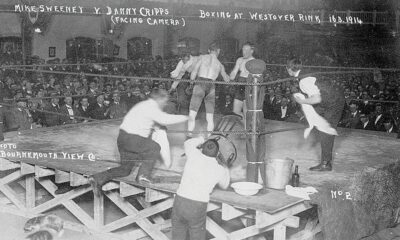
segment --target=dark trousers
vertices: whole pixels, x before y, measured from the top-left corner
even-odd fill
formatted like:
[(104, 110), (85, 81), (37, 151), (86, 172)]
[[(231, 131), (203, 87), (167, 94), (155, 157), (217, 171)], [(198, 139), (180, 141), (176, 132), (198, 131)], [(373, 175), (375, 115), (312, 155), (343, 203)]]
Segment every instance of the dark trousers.
[(147, 178), (150, 178), (154, 166), (157, 160), (161, 158), (160, 153), (160, 148), (159, 144), (155, 142), (150, 138), (145, 138), (138, 135), (133, 134), (129, 134), (122, 130), (120, 130), (119, 135), (117, 140), (117, 144), (121, 159), (121, 165), (117, 167), (93, 175), (93, 177), (97, 182), (101, 186), (111, 180), (115, 178), (128, 176), (131, 172), (134, 166), (141, 162), (141, 165), (139, 169), (138, 176), (143, 176)]
[(185, 82), (180, 82), (177, 87), (177, 102), (179, 109), (179, 113), (187, 113), (189, 112), (190, 96), (189, 97), (186, 93), (186, 88), (189, 87), (189, 83)]
[(193, 240), (206, 240), (206, 228), (207, 206), (208, 204), (204, 202), (195, 201), (181, 197), (176, 194), (175, 198), (172, 211), (172, 239), (177, 240), (184, 240), (188, 239)]
[[(339, 101), (333, 106), (332, 106), (324, 108), (316, 108), (316, 111), (328, 121), (332, 127), (336, 129), (339, 122), (340, 121), (344, 106), (345, 102), (343, 101)], [(329, 135), (325, 133), (321, 132), (317, 132), (319, 133), (318, 135), (321, 146), (321, 161), (331, 162), (333, 159), (333, 149), (335, 137), (334, 135)]]

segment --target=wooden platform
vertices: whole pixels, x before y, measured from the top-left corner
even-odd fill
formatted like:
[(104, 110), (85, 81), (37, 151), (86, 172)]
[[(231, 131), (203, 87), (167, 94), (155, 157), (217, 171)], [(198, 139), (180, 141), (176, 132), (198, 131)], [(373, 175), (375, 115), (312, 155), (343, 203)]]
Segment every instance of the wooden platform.
[[(0, 150), (0, 168), (1, 172), (0, 191), (11, 203), (5, 206), (0, 206), (2, 211), (24, 216), (34, 216), (58, 206), (63, 206), (79, 220), (81, 224), (68, 222), (67, 227), (76, 230), (90, 232), (100, 239), (137, 239), (148, 236), (153, 239), (168, 239), (164, 232), (170, 228), (171, 224), (170, 220), (165, 218), (164, 212), (172, 207), (174, 194), (178, 186), (177, 182), (146, 185), (142, 185), (135, 182), (135, 172), (126, 178), (116, 179), (103, 187), (104, 195), (99, 197), (93, 196), (93, 214), (89, 215), (73, 200), (85, 195), (92, 190), (86, 176), (117, 166), (118, 154), (115, 143), (120, 122), (116, 121), (109, 121), (104, 123), (70, 126), (45, 129), (8, 135)], [(243, 239), (273, 230), (275, 240), (281, 240), (286, 239), (286, 227), (298, 228), (300, 219), (294, 215), (311, 207), (304, 200), (286, 195), (283, 191), (268, 190), (251, 197), (240, 196), (231, 190), (226, 191), (216, 190), (212, 195), (208, 210), (221, 212), (221, 221), (241, 220), (245, 225), (233, 231), (226, 231), (216, 222), (212, 218), (207, 217), (207, 229), (214, 239)], [(179, 179), (181, 170), (184, 165), (184, 158), (181, 157), (184, 134), (171, 134), (172, 149), (174, 157), (174, 166), (167, 170), (160, 166), (153, 172), (156, 176)], [(112, 222), (105, 222), (104, 196), (108, 198), (113, 204), (127, 215)], [(55, 195), (56, 186), (53, 180), (57, 183), (67, 182), (76, 188), (62, 195)], [(44, 189), (54, 197), (43, 203), (37, 201), (36, 193), (39, 188)], [(25, 195), (17, 194), (13, 189), (13, 185), (17, 184), (25, 189)], [(130, 231), (121, 234), (113, 233), (134, 224)], [(135, 199), (136, 204), (132, 204), (128, 199)]]
[[(400, 141), (395, 138), (395, 134), (389, 135), (384, 133), (349, 129), (339, 129), (339, 136), (335, 139), (334, 171), (322, 173), (308, 171), (309, 167), (318, 164), (320, 157), (320, 146), (316, 142), (313, 133), (307, 140), (303, 139), (303, 130), (282, 132), (266, 135), (266, 157), (270, 159), (275, 158), (284, 158), (289, 157), (295, 160), (295, 165), (299, 165), (301, 184), (320, 188), (325, 182), (344, 184), (356, 173), (366, 168), (378, 168), (393, 162), (397, 160), (400, 153)], [(119, 122), (111, 120), (103, 123), (80, 125), (72, 125), (27, 132), (23, 132), (19, 135), (6, 135), (6, 142), (17, 143), (17, 150), (30, 150), (48, 152), (58, 152), (60, 157), (62, 152), (77, 153), (84, 154), (86, 160), (89, 154), (93, 153), (96, 160), (119, 161), (119, 156), (116, 144)], [(169, 137), (173, 159), (173, 166), (170, 170), (174, 172), (181, 172), (184, 166), (183, 147), (185, 135), (180, 133), (170, 133)], [(238, 150), (238, 158), (231, 170), (233, 181), (238, 181), (244, 179), (246, 165), (244, 140), (239, 135), (232, 138)], [(301, 126), (297, 124), (277, 121), (266, 121), (266, 130), (271, 131), (292, 128)], [(168, 127), (172, 130), (185, 130), (187, 126), (183, 124)], [(204, 121), (199, 121), (195, 130), (205, 130)], [(162, 164), (156, 167), (163, 169)]]
[[(10, 200), (11, 206), (2, 206), (1, 210), (26, 216), (36, 215), (59, 205), (63, 206), (73, 214), (83, 224), (69, 223), (69, 227), (91, 232), (100, 238), (135, 239), (148, 236), (154, 239), (168, 239), (163, 232), (170, 227), (170, 220), (164, 218), (163, 212), (171, 208), (178, 184), (166, 181), (159, 184), (141, 185), (134, 181), (135, 173), (125, 178), (117, 179), (103, 187), (104, 195), (98, 198), (93, 198), (93, 215), (89, 215), (72, 200), (91, 191), (87, 179), (88, 175), (116, 166), (119, 159), (116, 142), (120, 121), (107, 121), (107, 122), (65, 126), (26, 132), (7, 134), (5, 142), (0, 150), (0, 168), (1, 172), (0, 191)], [(300, 166), (301, 184), (322, 188), (325, 182), (343, 184), (362, 168), (382, 166), (395, 161), (400, 152), (399, 142), (391, 136), (379, 136), (374, 133), (340, 130), (340, 136), (336, 139), (335, 149), (334, 172), (320, 173), (309, 172), (307, 168), (317, 163), (319, 158), (319, 146), (315, 146), (314, 137), (304, 140), (302, 130), (297, 130), (266, 135), (267, 158), (282, 158), (289, 157), (295, 159), (295, 164)], [(246, 223), (243, 228), (230, 232), (226, 231), (214, 221), (208, 217), (207, 229), (214, 239), (244, 239), (274, 229), (274, 240), (286, 240), (286, 227), (299, 227), (299, 218), (293, 215), (311, 208), (304, 200), (286, 195), (283, 191), (269, 189), (254, 196), (248, 197), (241, 196), (231, 191), (215, 190), (212, 195), (208, 211), (220, 211), (222, 220), (227, 221), (239, 219)], [(167, 178), (179, 178), (185, 162), (182, 147), (185, 135), (180, 133), (170, 133), (169, 137), (173, 156), (173, 166), (166, 170), (160, 163), (153, 175)], [(244, 179), (246, 164), (244, 139), (236, 135), (233, 140), (238, 149), (238, 158), (231, 170), (232, 182)], [(112, 201), (126, 216), (113, 222), (108, 223), (104, 221), (104, 196)], [(78, 188), (62, 195), (55, 195), (56, 185), (48, 178), (54, 176), (56, 183), (67, 182)], [(45, 203), (38, 204), (35, 189), (35, 181), (54, 197)], [(267, 121), (266, 126), (267, 130), (275, 130), (299, 127), (299, 125), (273, 121)], [(12, 183), (17, 183), (25, 188), (25, 195), (21, 196), (15, 193), (11, 187)], [(124, 234), (111, 233), (132, 224), (136, 223), (137, 227)], [(139, 208), (125, 199), (133, 197), (141, 204)], [(184, 124), (169, 127), (169, 129), (184, 130)], [(198, 122), (199, 130), (204, 129), (204, 122)]]

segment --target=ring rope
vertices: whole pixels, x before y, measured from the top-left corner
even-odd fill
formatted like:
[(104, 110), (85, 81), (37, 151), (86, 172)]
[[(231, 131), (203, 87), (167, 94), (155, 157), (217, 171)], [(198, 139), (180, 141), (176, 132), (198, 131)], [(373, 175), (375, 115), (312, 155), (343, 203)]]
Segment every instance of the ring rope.
[[(157, 62), (154, 60), (128, 60), (130, 61), (120, 62), (97, 63), (58, 63), (52, 64), (48, 63), (44, 64), (35, 64), (27, 65), (29, 64), (21, 65), (8, 65), (0, 66), (0, 70), (2, 68), (29, 67), (45, 67), (68, 66), (74, 66), (99, 65), (112, 65), (114, 64), (119, 65), (123, 65), (137, 63), (152, 63)], [(337, 69), (358, 70), (369, 71), (377, 71), (375, 70), (384, 71), (395, 72), (400, 70), (399, 68), (377, 68), (355, 67), (334, 66), (314, 65), (302, 65), (303, 68), (314, 68)], [(269, 66), (284, 67), (288, 65), (286, 64), (267, 63), (264, 65)], [(180, 60), (178, 59), (174, 60), (160, 60), (165, 63), (171, 62), (176, 62)], [(222, 63), (228, 64), (232, 64), (236, 63), (227, 61)]]
[[(272, 81), (264, 82), (259, 82), (255, 83), (251, 82), (233, 82), (211, 81), (201, 80), (179, 79), (166, 78), (148, 77), (129, 76), (121, 75), (112, 75), (100, 74), (86, 73), (83, 75), (87, 76), (100, 77), (108, 78), (129, 79), (133, 79), (145, 81), (147, 80), (154, 81), (161, 81), (165, 82), (176, 81), (180, 82), (199, 83), (206, 83), (226, 85), (245, 86), (264, 86), (291, 81), (295, 81), (297, 79), (293, 77), (284, 78)], [(29, 69), (24, 71), (37, 72), (53, 74), (59, 74), (78, 75), (78, 76), (82, 75), (81, 73), (73, 72), (59, 71), (41, 70), (33, 69)], [(343, 73), (347, 73), (350, 71), (344, 71), (342, 72), (336, 71), (332, 72), (319, 72), (307, 74), (302, 76), (303, 77), (311, 76), (321, 74), (332, 74)], [(14, 68), (17, 70), (23, 71), (25, 70), (20, 68)]]

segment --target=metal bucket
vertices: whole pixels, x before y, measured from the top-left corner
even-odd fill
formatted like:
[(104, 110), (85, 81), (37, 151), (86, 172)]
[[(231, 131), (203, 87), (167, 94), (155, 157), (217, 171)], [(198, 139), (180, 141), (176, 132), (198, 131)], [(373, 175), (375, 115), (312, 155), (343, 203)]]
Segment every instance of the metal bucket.
[(294, 160), (290, 159), (286, 158), (288, 159), (271, 159), (267, 161), (266, 168), (266, 176), (267, 180), (266, 185), (268, 188), (277, 189), (284, 189), (287, 184), (289, 183), (292, 173), (292, 169), (294, 161)]

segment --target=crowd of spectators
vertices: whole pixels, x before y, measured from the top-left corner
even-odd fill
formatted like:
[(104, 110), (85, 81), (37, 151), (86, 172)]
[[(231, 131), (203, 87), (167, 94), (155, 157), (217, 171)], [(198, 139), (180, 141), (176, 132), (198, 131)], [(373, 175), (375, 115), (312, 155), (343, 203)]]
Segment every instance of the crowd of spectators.
[[(40, 59), (32, 58), (33, 67), (28, 67), (26, 73), (20, 69), (6, 68), (1, 68), (0, 76), (1, 80), (1, 96), (4, 102), (3, 107), (7, 113), (4, 120), (6, 131), (21, 130), (108, 119), (122, 118), (133, 105), (147, 98), (153, 88), (163, 88), (168, 90), (172, 82), (166, 81), (154, 81), (145, 78), (150, 77), (169, 77), (170, 72), (174, 69), (180, 58), (176, 57), (164, 60), (158, 55), (155, 59), (151, 57), (140, 59), (136, 61), (125, 61), (105, 63), (96, 63), (92, 60), (82, 59), (79, 64), (71, 64), (65, 59), (61, 60), (56, 59), (46, 62)], [(344, 88), (346, 98), (346, 106), (340, 126), (344, 127), (391, 132), (396, 132), (399, 127), (398, 110), (398, 102), (400, 98), (399, 74), (395, 72), (355, 72), (322, 75)], [(295, 80), (267, 86), (264, 104), (264, 109), (265, 118), (275, 120), (306, 123), (303, 115), (300, 106), (293, 101), (292, 94), (299, 91), (298, 84)], [(230, 85), (217, 85), (216, 112), (223, 114), (232, 111), (234, 93), (235, 89)], [(268, 66), (267, 81), (288, 77), (285, 68), (281, 66)], [(174, 113), (185, 109), (178, 109), (179, 103), (176, 102), (176, 92), (174, 92), (166, 111)], [(21, 61), (2, 57), (1, 66), (14, 65), (20, 65)], [(229, 72), (233, 65), (228, 63), (225, 69)], [(320, 69), (304, 69), (309, 72), (322, 70)], [(101, 76), (92, 76), (92, 74), (101, 74)], [(133, 75), (139, 78), (128, 78)], [(44, 70), (45, 72), (35, 71), (31, 70)], [(189, 94), (186, 101), (190, 101)]]

